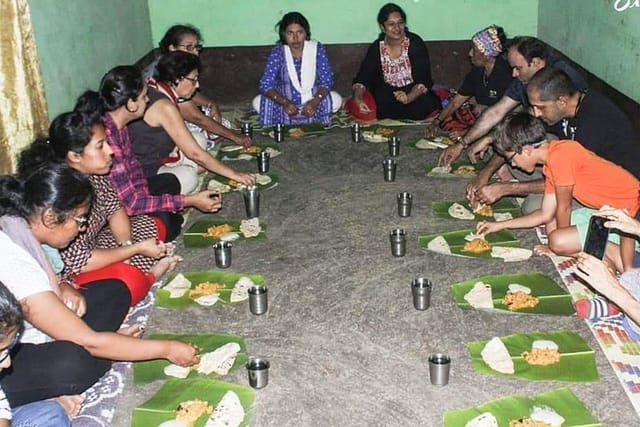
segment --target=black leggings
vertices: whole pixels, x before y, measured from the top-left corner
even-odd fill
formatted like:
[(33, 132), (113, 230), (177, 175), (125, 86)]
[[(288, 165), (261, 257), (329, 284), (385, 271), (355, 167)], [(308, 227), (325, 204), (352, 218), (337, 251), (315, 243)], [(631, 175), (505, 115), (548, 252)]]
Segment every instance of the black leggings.
[[(180, 194), (180, 183), (175, 175), (167, 173), (147, 177), (150, 194), (155, 195), (169, 194), (176, 195)], [(162, 211), (150, 213), (149, 215), (158, 218), (166, 226), (167, 234), (165, 241), (173, 241), (179, 236), (184, 219), (181, 214), (171, 212)]]
[[(67, 341), (55, 341), (41, 344), (20, 344), (12, 356), (12, 366), (3, 372), (2, 387), (12, 407), (63, 395), (74, 395), (82, 393), (92, 385), (110, 369), (112, 361), (94, 357), (81, 346)], [(87, 325), (97, 332), (114, 332), (119, 329), (129, 309), (130, 295), (126, 286), (119, 280), (101, 280), (90, 284), (82, 290), (87, 306), (87, 311), (83, 319)]]

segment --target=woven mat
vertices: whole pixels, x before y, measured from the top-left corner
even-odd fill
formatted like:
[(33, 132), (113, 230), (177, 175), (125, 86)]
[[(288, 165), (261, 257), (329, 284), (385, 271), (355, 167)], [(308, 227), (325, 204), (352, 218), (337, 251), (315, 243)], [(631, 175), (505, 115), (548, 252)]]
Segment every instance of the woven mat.
[[(83, 393), (84, 403), (79, 415), (73, 419), (71, 425), (75, 427), (107, 427), (111, 424), (119, 398), (124, 388), (126, 379), (132, 368), (131, 362), (115, 362), (110, 370), (95, 384)], [(138, 324), (146, 326), (155, 300), (155, 294), (161, 283), (157, 282), (153, 286), (143, 301), (137, 304), (125, 321), (124, 326)]]
[[(236, 130), (240, 128), (241, 124), (246, 123), (252, 123), (254, 129), (261, 130), (262, 126), (258, 125), (258, 114), (253, 111), (248, 109), (234, 108), (221, 111), (222, 115), (230, 121)], [(325, 129), (330, 129), (335, 127), (342, 128), (347, 128), (357, 121), (343, 109), (342, 109), (332, 115), (331, 122)], [(403, 120), (384, 119), (365, 123), (365, 126), (409, 126), (424, 125), (425, 121)]]
[[(624, 314), (593, 320), (584, 319), (598, 342), (638, 415), (640, 417), (640, 356), (640, 343), (629, 336), (623, 327), (622, 322)], [(573, 276), (576, 263), (575, 259), (561, 256), (551, 255), (550, 258), (574, 300), (594, 296), (593, 292)], [(537, 227), (536, 232), (541, 243), (547, 244), (547, 237), (544, 227)]]

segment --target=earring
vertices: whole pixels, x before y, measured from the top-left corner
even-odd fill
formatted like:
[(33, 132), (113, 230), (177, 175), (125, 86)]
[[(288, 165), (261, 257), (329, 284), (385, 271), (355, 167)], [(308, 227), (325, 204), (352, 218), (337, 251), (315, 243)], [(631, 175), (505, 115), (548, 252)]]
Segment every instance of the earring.
[(128, 106), (126, 107), (127, 111), (131, 113), (136, 113), (139, 109), (139, 107), (136, 103), (135, 106), (136, 104), (136, 109), (134, 110), (129, 109)]

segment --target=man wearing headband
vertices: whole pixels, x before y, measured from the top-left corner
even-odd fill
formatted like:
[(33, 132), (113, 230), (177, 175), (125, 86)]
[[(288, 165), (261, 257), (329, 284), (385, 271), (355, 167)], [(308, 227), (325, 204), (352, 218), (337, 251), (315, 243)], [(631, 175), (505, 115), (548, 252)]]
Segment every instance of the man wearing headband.
[[(586, 92), (587, 84), (580, 74), (565, 62), (551, 55), (546, 44), (536, 38), (523, 36), (514, 38), (508, 48), (507, 60), (512, 69), (513, 81), (501, 99), (492, 106), (488, 108), (463, 137), (458, 138), (457, 143), (444, 150), (439, 157), (439, 166), (448, 165), (460, 157), (463, 151), (476, 141), (469, 154), (470, 160), (475, 161), (477, 153), (484, 153), (494, 139), (488, 133), (513, 110), (520, 105), (527, 110), (531, 107), (526, 90), (529, 81), (537, 71), (548, 66), (559, 69), (565, 72), (580, 91)], [(492, 203), (502, 197), (516, 195), (532, 195), (538, 197), (529, 197), (523, 206), (523, 212), (527, 213), (539, 208), (542, 200), (543, 186), (539, 184), (542, 176), (539, 170), (534, 173), (525, 175), (515, 172), (515, 176), (519, 181), (500, 188), (493, 192), (485, 194), (484, 199), (486, 203)], [(496, 171), (505, 162), (502, 157), (494, 154), (485, 167), (467, 187), (467, 197), (473, 204), (477, 204), (476, 196), (479, 181), (484, 180), (489, 171)], [(514, 172), (512, 167), (509, 171)]]
[[(501, 55), (506, 38), (502, 28), (492, 25), (475, 34), (472, 38), (472, 47), (469, 51), (469, 57), (473, 66), (472, 70), (467, 74), (457, 93), (446, 107), (425, 129), (425, 135), (430, 138), (436, 135), (442, 130), (451, 130), (456, 126), (451, 126), (455, 120), (448, 120), (469, 98), (474, 97), (478, 107), (475, 112), (478, 114), (488, 107), (498, 102), (512, 82), (511, 70), (503, 55)], [(458, 127), (459, 131), (464, 130), (464, 124), (460, 123)], [(474, 123), (466, 123), (471, 126)]]

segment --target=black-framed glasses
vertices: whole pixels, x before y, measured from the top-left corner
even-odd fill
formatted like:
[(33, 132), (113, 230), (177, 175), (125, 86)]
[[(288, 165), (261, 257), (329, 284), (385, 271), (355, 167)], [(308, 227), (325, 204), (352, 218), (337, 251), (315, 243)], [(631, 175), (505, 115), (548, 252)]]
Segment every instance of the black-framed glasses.
[(0, 352), (0, 363), (4, 362), (10, 355), (16, 346), (19, 342), (22, 334), (21, 332), (17, 332), (14, 337), (10, 345), (5, 349), (1, 351)]
[(79, 228), (82, 228), (87, 226), (88, 224), (88, 217), (86, 216), (72, 216), (72, 218), (77, 224)]
[(183, 78), (193, 83), (194, 85), (198, 83), (199, 81), (199, 76), (193, 77), (188, 77), (186, 76)]
[(513, 166), (514, 166), (513, 161), (515, 157), (518, 153), (517, 152), (513, 152), (510, 156), (505, 159), (505, 161), (508, 165)]
[(185, 49), (186, 51), (191, 52), (201, 52), (203, 48), (203, 46), (202, 44), (198, 44), (194, 45), (188, 44), (190, 45), (177, 45), (177, 47), (180, 47)]

